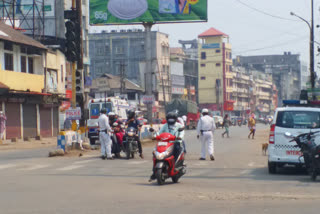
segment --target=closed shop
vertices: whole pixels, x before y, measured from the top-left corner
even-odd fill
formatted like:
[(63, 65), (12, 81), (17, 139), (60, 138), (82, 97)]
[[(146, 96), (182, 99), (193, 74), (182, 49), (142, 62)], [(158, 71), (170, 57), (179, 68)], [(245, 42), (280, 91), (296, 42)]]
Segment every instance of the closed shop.
[(51, 112), (51, 108), (40, 106), (40, 135), (43, 137), (52, 137), (52, 125)]
[(57, 107), (53, 107), (53, 136), (57, 136), (58, 135), (59, 127), (59, 108)]
[(34, 104), (23, 104), (23, 136), (26, 137), (36, 137), (37, 135), (37, 116), (36, 105)]
[(6, 138), (8, 139), (17, 138), (21, 138), (21, 129), (20, 110), (20, 103), (6, 103), (6, 109), (5, 107), (7, 120), (6, 123)]

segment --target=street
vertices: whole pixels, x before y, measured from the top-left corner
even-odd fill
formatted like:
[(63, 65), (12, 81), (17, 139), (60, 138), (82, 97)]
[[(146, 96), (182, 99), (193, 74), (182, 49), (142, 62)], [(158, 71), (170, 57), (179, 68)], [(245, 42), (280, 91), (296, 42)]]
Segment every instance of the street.
[(178, 184), (173, 184), (169, 178), (164, 186), (159, 186), (154, 182), (148, 182), (152, 167), (151, 154), (153, 147), (144, 145), (145, 160), (137, 158), (133, 160), (101, 160), (97, 151), (81, 157), (71, 157), (47, 158), (49, 149), (44, 149), (9, 151), (0, 151), (0, 213), (8, 214), (19, 213), (34, 214), (63, 213), (131, 213), (135, 214), (148, 213), (271, 213), (318, 213), (318, 205), (320, 201), (320, 179), (314, 183), (304, 171), (297, 171), (291, 168), (281, 170), (278, 174), (269, 176), (267, 166), (267, 156), (262, 155), (260, 143), (268, 141), (268, 125), (258, 125), (256, 139), (247, 139), (248, 130), (246, 126), (230, 128), (231, 138), (221, 138), (222, 129), (218, 129), (215, 133), (215, 161), (210, 161), (208, 156), (206, 161), (198, 160), (200, 156), (200, 144), (197, 140), (195, 131), (186, 131), (187, 157), (187, 174), (183, 176)]

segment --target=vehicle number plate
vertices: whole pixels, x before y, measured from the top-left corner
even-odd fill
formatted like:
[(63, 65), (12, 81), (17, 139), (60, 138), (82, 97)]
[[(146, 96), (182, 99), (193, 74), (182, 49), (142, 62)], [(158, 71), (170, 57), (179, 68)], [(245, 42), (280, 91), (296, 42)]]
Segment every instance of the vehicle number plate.
[(287, 150), (286, 153), (287, 155), (300, 156), (302, 155), (301, 151)]
[(158, 146), (167, 146), (167, 142), (160, 142), (159, 141)]

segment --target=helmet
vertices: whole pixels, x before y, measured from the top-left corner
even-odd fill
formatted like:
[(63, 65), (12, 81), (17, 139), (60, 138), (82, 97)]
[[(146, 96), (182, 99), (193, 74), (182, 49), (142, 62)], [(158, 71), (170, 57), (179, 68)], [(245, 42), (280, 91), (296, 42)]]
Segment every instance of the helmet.
[(203, 109), (202, 112), (202, 114), (209, 113), (208, 109)]
[(102, 114), (106, 114), (107, 112), (108, 111), (104, 108), (102, 108), (100, 112)]
[(177, 119), (177, 114), (174, 112), (169, 112), (166, 116), (167, 123), (170, 125), (174, 125), (176, 123)]
[(135, 111), (133, 110), (128, 110), (127, 112), (127, 116), (129, 120), (135, 117)]

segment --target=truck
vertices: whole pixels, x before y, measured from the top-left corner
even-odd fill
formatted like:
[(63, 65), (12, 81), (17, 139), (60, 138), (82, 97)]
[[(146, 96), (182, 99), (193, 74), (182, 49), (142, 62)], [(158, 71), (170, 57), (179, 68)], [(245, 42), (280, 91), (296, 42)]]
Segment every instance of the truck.
[(173, 111), (178, 111), (178, 114), (181, 118), (183, 115), (187, 116), (187, 120), (185, 125), (187, 129), (195, 129), (197, 125), (197, 121), (199, 120), (200, 116), (197, 103), (192, 101), (187, 100), (175, 99), (166, 105), (166, 113)]
[(95, 141), (99, 139), (98, 128), (98, 117), (99, 119), (101, 109), (104, 108), (108, 111), (106, 113), (113, 112), (119, 116), (119, 119), (126, 120), (127, 118), (127, 111), (130, 107), (130, 106), (126, 100), (119, 97), (106, 97), (108, 98), (91, 99), (88, 103), (89, 114), (89, 118), (87, 122), (88, 130), (88, 137), (90, 140), (90, 144), (95, 144)]

